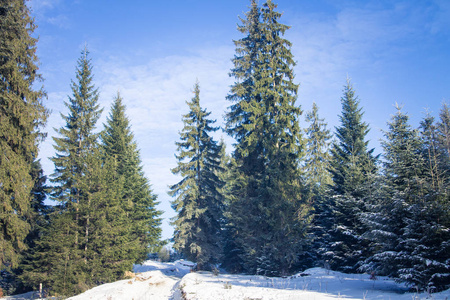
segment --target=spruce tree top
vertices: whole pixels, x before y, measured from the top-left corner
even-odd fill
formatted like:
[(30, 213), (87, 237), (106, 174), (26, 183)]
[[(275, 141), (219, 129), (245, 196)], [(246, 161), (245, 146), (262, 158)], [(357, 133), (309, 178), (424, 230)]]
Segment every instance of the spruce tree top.
[(369, 125), (361, 120), (364, 114), (359, 106), (360, 102), (353, 89), (351, 82), (348, 78), (344, 89), (344, 94), (341, 99), (342, 107), (342, 112), (339, 118), (341, 122), (341, 126), (335, 128), (337, 140), (333, 145), (331, 152), (333, 158), (331, 161), (331, 172), (333, 179), (335, 191), (339, 194), (349, 193), (356, 197), (361, 196), (361, 189), (366, 185), (370, 175), (376, 173), (376, 161), (378, 156), (374, 157), (373, 154), (374, 149), (368, 149), (368, 140), (365, 139), (369, 131)]
[(124, 156), (128, 148), (133, 142), (134, 137), (130, 127), (129, 120), (125, 113), (126, 108), (124, 104), (123, 105), (123, 100), (119, 92), (118, 92), (113, 104), (111, 108), (111, 111), (107, 120), (107, 124), (103, 127), (106, 127), (102, 135), (103, 146), (106, 150), (108, 154), (116, 158), (120, 162), (124, 160)]
[(66, 125), (56, 131), (64, 138), (54, 138), (56, 144), (55, 148), (61, 155), (75, 153), (82, 148), (88, 149), (94, 145), (98, 136), (94, 132), (96, 124), (101, 114), (102, 110), (99, 106), (98, 101), (99, 94), (93, 83), (93, 78), (91, 60), (88, 56), (90, 54), (86, 48), (82, 51), (81, 56), (78, 60), (78, 65), (76, 69), (76, 77), (77, 81), (71, 81), (72, 96), (69, 96), (69, 101), (63, 104), (70, 110), (67, 116), (61, 114), (62, 118), (66, 121)]
[(361, 120), (364, 114), (359, 106), (360, 102), (353, 89), (353, 87), (349, 79), (347, 79), (347, 83), (344, 88), (344, 95), (341, 99), (342, 109), (342, 113), (339, 117), (341, 123), (341, 127), (336, 127), (336, 136), (339, 141), (339, 145), (343, 152), (353, 155), (365, 155), (367, 151), (368, 141), (364, 140), (369, 131), (369, 125)]
[(61, 186), (55, 187), (54, 192), (56, 199), (64, 199), (65, 193), (70, 191), (76, 183), (75, 177), (83, 174), (85, 167), (84, 159), (85, 155), (93, 150), (97, 145), (97, 139), (99, 134), (94, 132), (98, 120), (102, 111), (99, 106), (98, 101), (99, 94), (93, 83), (93, 78), (91, 60), (88, 56), (89, 53), (86, 48), (81, 53), (76, 70), (76, 82), (72, 80), (71, 84), (72, 94), (69, 99), (65, 104), (69, 111), (67, 116), (60, 114), (66, 123), (64, 127), (56, 130), (60, 137), (54, 137), (56, 156), (51, 159), (55, 165), (55, 171), (52, 175), (52, 182), (61, 184)]
[(256, 1), (252, 0), (250, 10), (246, 15), (247, 19), (241, 19), (242, 25), (238, 26), (238, 30), (248, 36), (234, 42), (236, 46), (236, 53), (233, 59), (234, 67), (231, 71), (230, 76), (234, 76), (236, 80), (227, 99), (233, 102), (226, 116), (227, 120), (226, 127), (228, 133), (235, 138), (237, 142), (235, 155), (245, 156), (261, 147), (268, 149), (275, 145), (280, 149), (285, 146), (291, 151), (298, 151), (299, 135), (298, 117), (301, 113), (300, 107), (295, 106), (298, 85), (293, 83), (294, 76), (293, 71), (295, 64), (290, 48), (292, 43), (282, 37), (289, 27), (278, 22), (281, 14), (275, 11), (277, 6), (270, 0), (265, 3), (262, 8), (258, 7)]
[(396, 105), (397, 112), (388, 124), (388, 131), (384, 132), (385, 140), (381, 142), (384, 152), (384, 171), (386, 178), (389, 181), (391, 190), (401, 190), (410, 189), (411, 182), (423, 173), (424, 169), (424, 162), (420, 152), (422, 144), (417, 130), (413, 129), (409, 123), (409, 116), (401, 111), (401, 107)]

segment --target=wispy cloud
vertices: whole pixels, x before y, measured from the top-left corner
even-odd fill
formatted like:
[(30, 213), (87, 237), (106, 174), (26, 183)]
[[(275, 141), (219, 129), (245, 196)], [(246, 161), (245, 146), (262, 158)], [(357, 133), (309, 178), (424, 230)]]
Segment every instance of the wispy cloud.
[[(30, 0), (28, 4), (31, 10), (33, 16), (37, 17), (41, 23), (45, 22), (58, 27), (66, 29), (71, 27), (72, 23), (67, 13), (62, 13), (63, 9), (67, 3), (66, 1), (56, 0)], [(56, 10), (59, 12), (55, 15)]]
[[(409, 75), (404, 60), (412, 53), (418, 52), (422, 44), (426, 45), (436, 27), (441, 25), (442, 19), (441, 15), (446, 15), (445, 11), (437, 8), (435, 4), (428, 2), (423, 3), (411, 2), (381, 3), (374, 1), (364, 2), (339, 2), (336, 14), (315, 14), (287, 13), (285, 21), (293, 28), (287, 33), (287, 37), (293, 44), (292, 51), (298, 61), (296, 69), (297, 79), (301, 84), (299, 92), (299, 102), (306, 110), (310, 109), (312, 101), (316, 101), (321, 109), (321, 113), (332, 127), (338, 125), (337, 116), (341, 109), (340, 103), (341, 91), (347, 75), (352, 78), (363, 108), (366, 112), (365, 121), (371, 124), (372, 130), (369, 137), (372, 141), (372, 146), (378, 147), (378, 141), (382, 136), (380, 129), (385, 128), (385, 123), (389, 118), (389, 107), (396, 101), (408, 101), (410, 105), (414, 105), (415, 100), (408, 98), (410, 94), (403, 94), (401, 99), (394, 91), (411, 91), (424, 88), (398, 77)], [(438, 1), (442, 7), (444, 1)], [(407, 62), (412, 65), (418, 62)]]
[(71, 22), (67, 15), (61, 14), (54, 17), (49, 18), (48, 17), (47, 22), (58, 27), (67, 29), (71, 27)]
[(30, 0), (28, 3), (29, 7), (33, 10), (34, 13), (40, 13), (46, 10), (54, 8), (57, 5), (62, 1), (60, 0)]

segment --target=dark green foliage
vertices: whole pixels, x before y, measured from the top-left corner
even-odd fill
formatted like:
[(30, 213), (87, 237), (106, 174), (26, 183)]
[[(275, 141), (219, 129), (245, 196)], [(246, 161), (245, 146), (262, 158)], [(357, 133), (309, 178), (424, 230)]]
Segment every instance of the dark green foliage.
[(376, 159), (373, 155), (373, 149), (368, 150), (368, 142), (365, 138), (369, 130), (368, 125), (362, 121), (363, 112), (359, 105), (359, 101), (348, 79), (344, 89), (344, 95), (341, 99), (342, 107), (342, 113), (340, 117), (341, 125), (336, 128), (337, 141), (333, 145), (331, 152), (331, 171), (333, 182), (332, 190), (327, 200), (326, 207), (327, 213), (330, 217), (327, 225), (329, 239), (325, 250), (324, 259), (328, 261), (332, 269), (348, 272), (355, 272), (359, 266), (358, 262), (370, 255), (369, 248), (369, 242), (362, 235), (366, 230), (365, 224), (360, 221), (360, 215), (366, 211), (366, 207), (376, 173)]
[(247, 36), (235, 42), (236, 54), (233, 60), (234, 66), (230, 74), (237, 79), (227, 99), (233, 102), (227, 114), (227, 132), (235, 138), (237, 142), (233, 156), (235, 160), (235, 168), (233, 172), (233, 185), (230, 190), (232, 196), (228, 212), (229, 224), (235, 249), (228, 249), (239, 256), (232, 261), (242, 261), (242, 269), (247, 272), (270, 275), (285, 274), (292, 271), (298, 262), (298, 256), (303, 250), (306, 224), (308, 220), (304, 217), (308, 209), (306, 204), (301, 199), (301, 190), (299, 162), (302, 151), (302, 141), (298, 120), (301, 110), (295, 104), (298, 85), (293, 83), (294, 75), (292, 69), (295, 64), (290, 49), (291, 43), (282, 37), (289, 27), (278, 22), (281, 14), (275, 11), (276, 5), (268, 0), (261, 9), (253, 0), (250, 9), (238, 30)]
[(124, 242), (130, 254), (130, 258), (135, 262), (141, 262), (146, 258), (149, 251), (150, 246), (154, 247), (159, 245), (161, 231), (160, 227), (161, 221), (160, 217), (161, 212), (156, 210), (156, 196), (152, 192), (148, 181), (145, 177), (142, 169), (142, 165), (138, 149), (129, 125), (129, 120), (125, 113), (125, 107), (122, 102), (122, 98), (118, 94), (113, 103), (110, 114), (102, 134), (102, 146), (105, 157), (115, 161), (118, 179), (115, 185), (120, 185), (120, 191), (121, 205), (126, 214), (128, 220), (129, 234), (128, 240)]
[(23, 278), (35, 287), (38, 283), (35, 279), (41, 280), (51, 286), (53, 292), (65, 295), (71, 295), (82, 291), (89, 287), (88, 268), (86, 270), (93, 213), (97, 204), (92, 195), (99, 187), (92, 181), (99, 180), (90, 175), (101, 170), (91, 170), (94, 166), (100, 168), (100, 163), (94, 164), (96, 159), (100, 159), (97, 142), (98, 134), (94, 133), (95, 126), (101, 112), (97, 103), (98, 99), (98, 93), (93, 84), (92, 68), (87, 50), (84, 50), (78, 62), (76, 74), (77, 82), (72, 81), (72, 90), (73, 94), (65, 104), (69, 111), (67, 116), (62, 115), (67, 125), (57, 130), (61, 137), (54, 137), (56, 154), (52, 159), (55, 165), (55, 172), (51, 181), (55, 184), (52, 193), (53, 199), (60, 203), (51, 217), (49, 228), (37, 245), (34, 256), (29, 265), (25, 267)]
[[(31, 209), (28, 221), (31, 229), (25, 241), (28, 247), (23, 253), (21, 262), (18, 268), (13, 271), (18, 278), (21, 278), (25, 267), (28, 271), (30, 262), (35, 258), (34, 254), (36, 250), (37, 244), (44, 234), (49, 225), (50, 217), (54, 210), (53, 206), (46, 205), (44, 201), (46, 200), (48, 187), (46, 185), (46, 181), (47, 177), (43, 175), (43, 171), (39, 160), (34, 160), (31, 173), (34, 183), (32, 191), (33, 196), (31, 204)], [(27, 282), (18, 282), (15, 287), (17, 293), (25, 292), (29, 290), (30, 286)]]
[(52, 294), (67, 295), (72, 295), (84, 291), (82, 287), (86, 278), (81, 269), (81, 261), (79, 248), (74, 244), (74, 237), (78, 232), (74, 225), (74, 215), (68, 212), (64, 212), (61, 207), (56, 207), (54, 212), (51, 216), (51, 225), (47, 227), (31, 253), (27, 257), (22, 266), (23, 270), (21, 278), (24, 283), (35, 290), (39, 288), (41, 282), (45, 288), (51, 288)]
[(222, 262), (222, 266), (226, 268), (230, 272), (235, 273), (239, 273), (243, 271), (244, 260), (244, 254), (243, 250), (239, 248), (234, 238), (235, 229), (232, 222), (233, 216), (231, 213), (231, 205), (235, 200), (235, 190), (238, 191), (243, 179), (242, 173), (240, 173), (237, 167), (236, 160), (231, 156), (226, 164), (224, 176), (225, 181), (224, 192), (224, 198), (225, 202), (224, 211), (224, 220), (225, 224), (223, 233), (224, 237), (224, 254)]
[(100, 283), (114, 281), (121, 278), (126, 270), (131, 270), (133, 262), (137, 260), (139, 243), (145, 239), (136, 233), (136, 223), (130, 221), (123, 203), (124, 177), (118, 173), (118, 158), (106, 156), (97, 141), (99, 135), (93, 131), (101, 112), (97, 104), (98, 94), (92, 82), (92, 68), (86, 49), (78, 61), (77, 82), (72, 82), (73, 95), (66, 104), (70, 113), (63, 117), (67, 124), (58, 130), (60, 137), (55, 138), (57, 154), (52, 159), (55, 165), (55, 173), (52, 180), (55, 184), (52, 195), (59, 203), (50, 216), (50, 223), (45, 229), (40, 240), (36, 242), (36, 246), (27, 258), (23, 266), (24, 271), (21, 277), (30, 287), (37, 288), (40, 282), (54, 294), (68, 296), (82, 292)]
[(44, 203), (47, 197), (46, 192), (48, 188), (46, 184), (47, 177), (43, 174), (43, 170), (39, 160), (35, 160), (33, 163), (31, 173), (34, 183), (33, 187), (32, 192), (31, 212), (29, 221), (31, 228), (29, 235), (27, 237), (26, 241), (29, 247), (33, 248), (35, 241), (39, 239), (41, 235), (41, 232), (46, 225), (47, 227), (49, 220), (49, 215), (52, 211), (52, 207)]
[[(51, 290), (51, 294), (70, 295), (80, 293), (100, 283), (114, 281), (122, 278), (124, 271), (131, 270), (133, 262), (127, 243), (129, 237), (127, 217), (120, 204), (120, 187), (117, 183), (116, 163), (111, 160), (103, 161), (97, 148), (93, 154), (86, 157), (86, 167), (83, 178), (79, 181), (79, 186), (84, 195), (84, 200), (80, 203), (78, 212), (59, 207), (51, 215), (51, 223), (44, 231), (41, 238), (25, 263), (22, 278), (30, 287), (37, 289), (40, 283)], [(74, 222), (78, 214), (79, 220), (78, 224)], [(81, 229), (79, 223), (86, 224)]]
[(43, 90), (36, 90), (32, 87), (42, 79), (38, 73), (36, 50), (36, 39), (31, 36), (35, 28), (24, 0), (0, 1), (0, 129), (0, 269), (7, 267), (17, 267), (20, 257), (20, 252), (27, 248), (24, 241), (30, 230), (30, 226), (27, 221), (32, 199), (31, 191), (34, 185), (31, 173), (33, 161), (38, 157), (38, 143), (45, 135), (39, 131), (45, 123), (48, 113), (42, 104), (45, 94)]
[(223, 216), (223, 198), (221, 190), (225, 183), (218, 177), (221, 170), (222, 147), (209, 135), (219, 128), (211, 126), (215, 121), (208, 119), (210, 113), (201, 108), (199, 95), (200, 90), (197, 82), (194, 89), (194, 96), (191, 101), (187, 103), (190, 109), (189, 113), (183, 116), (184, 127), (180, 134), (180, 142), (177, 142), (177, 155), (178, 163), (176, 168), (172, 169), (172, 173), (181, 175), (182, 180), (176, 184), (171, 186), (169, 194), (177, 198), (171, 203), (177, 214), (173, 221), (175, 228), (174, 238), (175, 242), (174, 248), (183, 253), (185, 257), (196, 262), (199, 269), (209, 269), (213, 264), (217, 264), (221, 259), (223, 244), (222, 230)]
[(430, 194), (426, 195), (422, 202), (416, 203), (408, 207), (408, 214), (406, 220), (406, 225), (400, 243), (401, 251), (396, 258), (395, 263), (398, 270), (398, 275), (400, 280), (420, 290), (439, 291), (450, 288), (450, 266), (449, 262), (450, 258), (450, 231), (448, 195), (436, 194), (431, 194), (435, 191), (430, 191)]
[(133, 263), (135, 262), (135, 253), (136, 249), (130, 246), (140, 240), (133, 240), (134, 236), (130, 236), (130, 221), (126, 213), (121, 204), (121, 179), (116, 172), (116, 160), (107, 158), (104, 162), (99, 151), (89, 157), (86, 165), (88, 166), (81, 185), (82, 190), (86, 192), (87, 201), (83, 203), (82, 211), (85, 212), (82, 218), (85, 224), (82, 240), (83, 261), (84, 259), (83, 271), (89, 275), (86, 279), (85, 284), (92, 286), (105, 282), (111, 282), (122, 278), (125, 271), (131, 271)]

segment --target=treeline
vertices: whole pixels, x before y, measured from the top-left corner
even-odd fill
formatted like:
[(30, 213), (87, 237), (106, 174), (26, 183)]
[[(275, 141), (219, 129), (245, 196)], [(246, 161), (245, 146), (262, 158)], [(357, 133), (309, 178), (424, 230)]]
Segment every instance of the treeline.
[[(75, 77), (71, 84), (72, 94), (65, 103), (69, 114), (61, 116), (66, 124), (57, 130), (58, 136), (53, 137), (56, 153), (52, 158), (55, 168), (48, 185), (38, 159), (38, 145), (45, 135), (42, 131), (49, 113), (42, 103), (45, 96), (43, 89), (37, 91), (32, 88), (41, 80), (37, 72), (36, 41), (32, 36), (35, 27), (24, 0), (1, 1), (0, 8), (0, 73), (1, 79), (0, 104), (0, 229), (1, 293), (9, 294), (30, 289), (38, 290), (41, 284), (51, 295), (69, 296), (82, 292), (98, 284), (122, 279), (127, 271), (132, 271), (133, 263), (144, 261), (151, 249), (160, 246), (160, 211), (156, 210), (157, 201), (143, 172), (140, 156), (125, 111), (121, 96), (117, 94), (111, 107), (111, 111), (102, 131), (96, 132), (97, 122), (102, 112), (98, 104), (99, 93), (93, 83), (92, 65), (87, 48), (82, 52), (77, 65)], [(56, 202), (56, 206), (47, 206), (44, 201), (48, 197)]]
[(421, 290), (435, 291), (450, 288), (450, 110), (444, 103), (437, 121), (428, 114), (416, 130), (408, 122), (408, 115), (399, 108), (390, 121), (382, 143), (383, 153), (377, 156), (368, 145), (369, 124), (363, 121), (364, 113), (349, 79), (345, 85), (341, 99), (342, 110), (339, 116), (340, 122), (332, 135), (324, 119), (320, 118), (316, 104), (306, 115), (307, 128), (300, 128), (301, 107), (296, 104), (298, 85), (294, 83), (293, 68), (295, 64), (290, 49), (291, 43), (282, 37), (289, 27), (279, 22), (281, 15), (271, 0), (260, 6), (253, 0), (250, 9), (237, 28), (245, 37), (235, 41), (236, 50), (230, 75), (236, 79), (227, 98), (231, 103), (226, 114), (226, 132), (236, 140), (231, 156), (227, 156), (223, 142), (215, 141), (211, 135), (217, 128), (206, 110), (201, 107), (199, 83), (194, 86), (194, 98), (188, 102), (189, 112), (183, 116), (184, 127), (180, 133), (177, 152), (178, 166), (171, 171), (182, 176), (181, 181), (170, 187), (170, 194), (176, 198), (171, 202), (178, 215), (173, 219), (175, 248), (197, 264), (199, 269), (213, 269), (219, 264), (229, 271), (272, 276), (288, 275), (315, 265), (345, 272), (366, 272), (375, 275), (388, 275)]
[[(226, 154), (224, 142), (215, 141), (212, 134), (219, 129), (207, 110), (200, 105), (200, 84), (194, 84), (194, 98), (187, 102), (189, 111), (182, 118), (184, 125), (177, 143), (177, 166), (171, 171), (182, 179), (169, 188), (177, 215), (173, 220), (175, 248), (187, 258), (196, 262), (199, 269), (208, 270), (220, 265), (230, 271), (281, 277), (316, 265), (346, 272), (365, 272), (393, 277), (419, 289), (440, 290), (450, 288), (450, 216), (449, 205), (450, 167), (450, 109), (444, 104), (437, 120), (428, 114), (416, 130), (408, 122), (408, 117), (400, 108), (390, 121), (382, 144), (383, 154), (375, 155), (366, 138), (370, 126), (363, 119), (363, 111), (350, 81), (344, 85), (340, 122), (333, 135), (315, 105), (306, 115), (307, 128), (300, 128), (301, 108), (297, 103), (298, 84), (294, 82), (294, 59), (290, 50), (292, 44), (282, 36), (290, 28), (279, 22), (281, 15), (272, 1), (268, 0), (261, 6), (254, 0), (238, 28), (244, 37), (235, 41), (236, 50), (230, 75), (236, 79), (227, 97), (231, 104), (226, 114), (226, 131), (236, 142), (230, 156)], [(37, 289), (41, 283), (55, 295), (72, 295), (104, 282), (120, 279), (154, 247), (160, 245), (160, 212), (156, 208), (156, 199), (142, 170), (142, 164), (120, 94), (116, 96), (102, 131), (98, 132), (95, 127), (102, 111), (98, 104), (98, 92), (93, 83), (93, 71), (87, 48), (80, 55), (66, 106), (69, 114), (61, 116), (65, 122), (54, 139), (55, 154), (52, 158), (55, 168), (48, 184), (37, 158), (39, 142), (46, 136), (42, 130), (49, 113), (43, 104), (46, 91), (33, 89), (41, 78), (37, 71), (36, 40), (32, 36), (35, 25), (23, 0), (13, 0), (0, 3), (0, 85), (0, 200), (0, 258), (3, 289), (7, 292), (29, 288)], [(57, 206), (47, 206), (44, 202), (48, 195)]]

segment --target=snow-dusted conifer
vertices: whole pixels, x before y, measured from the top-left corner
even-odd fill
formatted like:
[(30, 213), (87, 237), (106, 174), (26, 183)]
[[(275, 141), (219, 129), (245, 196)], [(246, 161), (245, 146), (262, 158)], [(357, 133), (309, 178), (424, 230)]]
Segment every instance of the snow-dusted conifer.
[(399, 268), (397, 258), (402, 251), (401, 244), (403, 232), (406, 225), (406, 218), (411, 217), (408, 208), (413, 201), (412, 197), (418, 192), (417, 188), (422, 185), (419, 174), (423, 171), (423, 160), (420, 154), (420, 142), (417, 131), (411, 128), (408, 122), (409, 118), (397, 105), (397, 112), (388, 124), (388, 129), (384, 134), (386, 139), (381, 143), (384, 151), (383, 176), (373, 195), (368, 207), (368, 212), (362, 216), (369, 228), (365, 235), (375, 244), (376, 252), (373, 256), (367, 259), (361, 269), (383, 275), (397, 277)]
[(446, 175), (445, 164), (441, 164), (441, 155), (446, 151), (438, 146), (438, 135), (433, 118), (428, 115), (421, 123), (421, 131), (414, 130), (408, 123), (408, 116), (397, 107), (397, 113), (388, 124), (389, 130), (385, 133), (386, 139), (382, 144), (385, 151), (384, 176), (381, 187), (377, 190), (377, 200), (370, 208), (370, 212), (365, 215), (365, 219), (370, 229), (366, 234), (374, 243), (377, 251), (373, 257), (367, 259), (363, 267), (364, 271), (371, 271), (384, 275), (388, 275), (419, 289), (440, 290), (448, 288), (450, 284), (450, 269), (449, 260), (450, 246), (448, 242), (450, 238), (448, 194), (444, 184)]
[(365, 226), (360, 220), (360, 214), (366, 211), (366, 203), (376, 175), (376, 158), (373, 154), (374, 149), (368, 149), (368, 142), (365, 137), (369, 131), (369, 125), (362, 120), (363, 114), (362, 110), (359, 106), (359, 100), (355, 94), (351, 83), (349, 79), (344, 87), (344, 94), (341, 99), (342, 107), (342, 113), (340, 117), (341, 125), (336, 128), (336, 136), (337, 140), (333, 145), (331, 152), (332, 157), (330, 171), (332, 175), (333, 184), (331, 193), (327, 200), (326, 206), (331, 216), (328, 226), (328, 235), (330, 239), (324, 253), (324, 259), (329, 261), (331, 268), (347, 272), (353, 272), (357, 270), (360, 261), (370, 255), (368, 241), (361, 236), (366, 230)]

